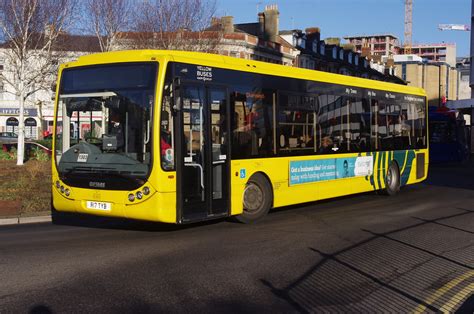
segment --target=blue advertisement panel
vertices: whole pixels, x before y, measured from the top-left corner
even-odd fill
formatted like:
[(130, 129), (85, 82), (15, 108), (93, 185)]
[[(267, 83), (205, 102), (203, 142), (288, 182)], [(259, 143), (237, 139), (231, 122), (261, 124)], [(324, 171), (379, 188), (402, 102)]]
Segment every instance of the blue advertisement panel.
[(369, 175), (372, 174), (373, 163), (371, 156), (367, 156), (363, 157), (336, 158), (315, 160), (291, 161), (289, 169), (290, 175), (289, 184), (292, 185), (315, 182), (346, 178)]
[(336, 177), (336, 167), (334, 159), (326, 159), (322, 160), (316, 160), (294, 161), (290, 161), (290, 185), (313, 182), (335, 179)]

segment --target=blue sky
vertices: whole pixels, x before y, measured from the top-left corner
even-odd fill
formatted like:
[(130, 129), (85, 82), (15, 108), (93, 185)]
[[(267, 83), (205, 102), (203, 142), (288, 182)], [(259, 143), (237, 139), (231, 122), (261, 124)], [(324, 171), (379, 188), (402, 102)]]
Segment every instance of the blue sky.
[[(280, 30), (289, 29), (303, 29), (313, 26), (321, 27), (321, 38), (334, 37), (342, 37), (348, 35), (355, 35), (383, 33), (390, 33), (395, 35), (403, 42), (404, 24), (404, 0), (275, 0), (271, 1), (257, 0), (216, 0), (218, 16), (233, 15), (235, 23), (257, 22), (257, 5), (261, 12), (266, 4), (277, 4), (280, 12)], [(417, 43), (457, 43), (457, 56), (468, 56), (470, 47), (470, 32), (452, 31), (438, 31), (438, 24), (470, 24), (471, 0), (413, 0), (413, 19), (412, 42)]]

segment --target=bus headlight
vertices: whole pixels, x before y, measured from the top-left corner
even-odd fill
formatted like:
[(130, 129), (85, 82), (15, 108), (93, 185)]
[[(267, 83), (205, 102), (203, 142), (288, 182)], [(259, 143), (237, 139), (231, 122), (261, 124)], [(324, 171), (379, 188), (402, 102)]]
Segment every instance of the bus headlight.
[(60, 182), (58, 179), (55, 183), (57, 189), (58, 188), (59, 190), (60, 186)]
[(65, 194), (66, 196), (70, 196), (70, 190), (66, 188), (65, 190)]
[(136, 197), (139, 201), (140, 200), (143, 198), (143, 195), (141, 191), (137, 191), (139, 192), (136, 192)]
[(128, 196), (128, 200), (131, 202), (133, 202), (135, 199), (135, 195), (132, 193), (131, 192)]
[(150, 194), (150, 188), (148, 187), (144, 187), (142, 191), (144, 195), (146, 195)]
[(64, 193), (65, 191), (65, 187), (61, 185), (60, 188), (61, 193)]

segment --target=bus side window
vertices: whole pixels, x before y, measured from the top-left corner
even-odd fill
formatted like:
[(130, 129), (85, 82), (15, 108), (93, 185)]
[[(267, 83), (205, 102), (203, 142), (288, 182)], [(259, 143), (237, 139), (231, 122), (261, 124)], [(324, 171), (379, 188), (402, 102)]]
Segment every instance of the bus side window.
[(379, 105), (377, 100), (373, 99), (370, 100), (371, 106), (370, 104), (371, 125), (371, 150), (376, 151), (382, 150), (381, 149), (381, 147), (378, 133), (379, 131), (378, 127), (379, 113)]
[(379, 150), (389, 150), (393, 149), (393, 138), (390, 132), (390, 121), (391, 117), (390, 112), (390, 104), (381, 101), (379, 102), (378, 111), (377, 127), (378, 129), (378, 140), (380, 144)]
[(273, 145), (273, 127), (272, 108), (270, 104), (272, 96), (267, 92), (256, 90), (244, 92), (235, 92), (231, 93), (231, 107), (233, 107), (234, 114), (232, 116), (234, 121), (231, 121), (233, 137), (232, 143), (233, 147), (232, 151), (235, 158), (265, 157), (271, 154)]
[(370, 114), (366, 114), (370, 112), (370, 108), (366, 99), (362, 98), (358, 98), (352, 100), (350, 111), (349, 125), (350, 127), (350, 142), (351, 152), (366, 152), (370, 150)]
[(313, 155), (316, 150), (315, 140), (316, 136), (315, 120), (316, 104), (316, 98), (311, 95), (283, 93), (279, 93), (278, 107), (277, 128), (278, 131), (277, 136), (278, 140), (277, 145), (281, 155)]
[(242, 94), (238, 92), (233, 92), (230, 97), (231, 107), (233, 109), (231, 117), (232, 147), (233, 157), (238, 158), (246, 156), (247, 146), (250, 139), (249, 138), (245, 129), (244, 119), (246, 112), (245, 104), (244, 99)]
[(414, 113), (413, 119), (415, 120), (414, 122), (414, 126), (415, 130), (414, 131), (416, 142), (415, 141), (416, 148), (426, 148), (427, 144), (426, 137), (426, 108), (424, 103), (417, 103), (412, 105)]
[(331, 135), (332, 130), (331, 121), (333, 117), (334, 113), (331, 109), (331, 103), (335, 100), (333, 95), (324, 95), (319, 95), (319, 107), (318, 120), (317, 149), (318, 153), (323, 154), (331, 153), (334, 151), (332, 149), (334, 144)]

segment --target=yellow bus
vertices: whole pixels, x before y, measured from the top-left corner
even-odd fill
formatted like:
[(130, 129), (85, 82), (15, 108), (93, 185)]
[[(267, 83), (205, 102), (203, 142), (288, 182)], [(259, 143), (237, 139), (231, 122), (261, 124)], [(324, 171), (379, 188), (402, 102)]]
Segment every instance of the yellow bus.
[(56, 94), (52, 188), (53, 220), (65, 212), (117, 217), (180, 224), (232, 216), (243, 222), (252, 223), (262, 218), (273, 208), (370, 191), (382, 190), (393, 196), (403, 186), (423, 181), (427, 177), (428, 167), (427, 111), (426, 96), (422, 89), (366, 79), (203, 53), (172, 51), (138, 50), (87, 55), (60, 67)]

